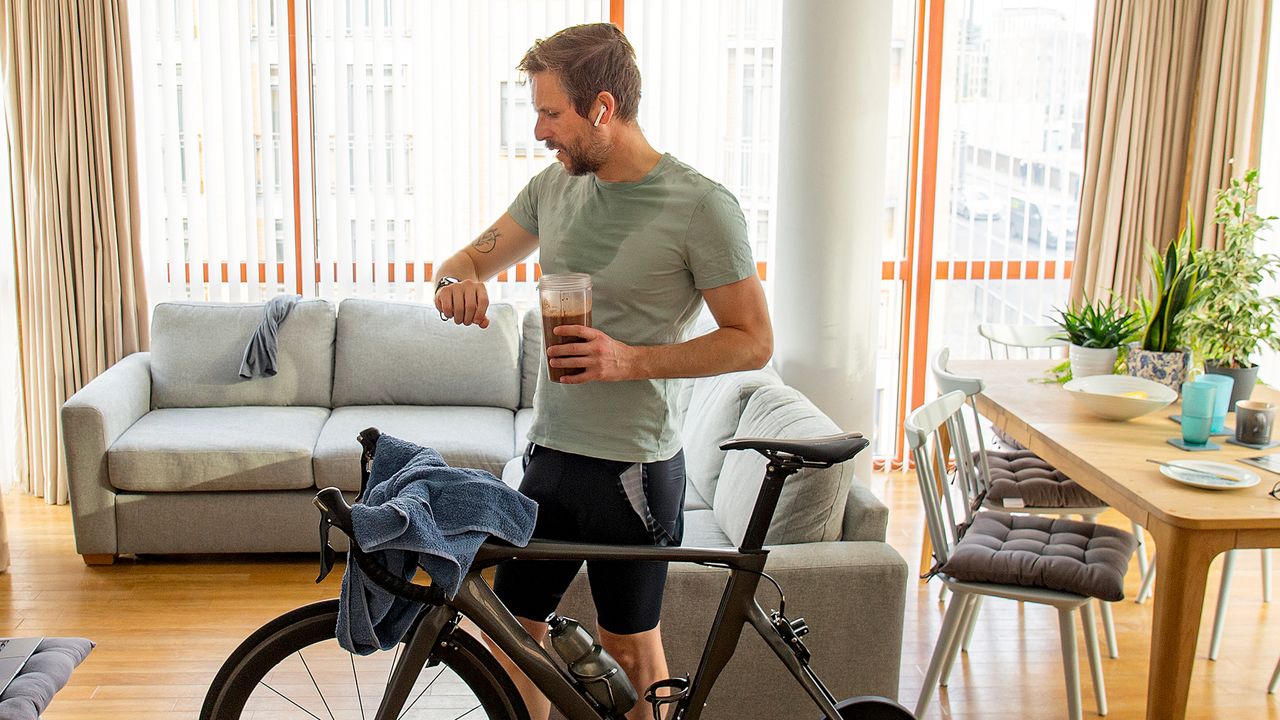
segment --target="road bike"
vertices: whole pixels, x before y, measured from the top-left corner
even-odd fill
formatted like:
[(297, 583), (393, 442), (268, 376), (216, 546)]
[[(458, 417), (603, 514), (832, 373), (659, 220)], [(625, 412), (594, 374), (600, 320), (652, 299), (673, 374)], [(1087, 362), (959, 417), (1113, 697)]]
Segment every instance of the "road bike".
[[(728, 578), (697, 669), (692, 676), (660, 680), (643, 693), (657, 719), (698, 720), (716, 680), (734, 653), (744, 626), (751, 625), (814, 702), (812, 712), (788, 715), (836, 720), (910, 720), (915, 717), (895, 701), (879, 697), (835, 698), (809, 665), (810, 653), (802, 639), (810, 630), (802, 618), (788, 619), (781, 587), (764, 572), (769, 552), (762, 546), (786, 478), (805, 468), (825, 468), (851, 459), (870, 444), (858, 433), (801, 439), (737, 438), (721, 444), (723, 450), (753, 450), (767, 457), (767, 467), (742, 544), (737, 548), (656, 547), (586, 544), (534, 540), (523, 548), (492, 540), (482, 545), (456, 596), (449, 598), (438, 587), (404, 581), (351, 541), (349, 558), (386, 591), (424, 604), (414, 624), (394, 650), (359, 657), (340, 648), (336, 642), (337, 599), (302, 606), (271, 621), (249, 636), (224, 663), (207, 693), (200, 717), (204, 720), (281, 717), (411, 719), (530, 720), (514, 683), (482, 641), (460, 627), (464, 618), (480, 629), (547, 697), (567, 720), (608, 720), (619, 718), (640, 699), (619, 668), (586, 635), (584, 648), (595, 653), (588, 663), (558, 657), (529, 635), (491, 589), (481, 571), (508, 560), (609, 560), (687, 562), (725, 569)], [(352, 538), (351, 507), (337, 488), (325, 488), (314, 498), (321, 515), (321, 581), (337, 559), (327, 535), (334, 526)], [(362, 498), (379, 433), (373, 427), (362, 433)], [(766, 613), (755, 598), (762, 578), (778, 587), (779, 609)]]

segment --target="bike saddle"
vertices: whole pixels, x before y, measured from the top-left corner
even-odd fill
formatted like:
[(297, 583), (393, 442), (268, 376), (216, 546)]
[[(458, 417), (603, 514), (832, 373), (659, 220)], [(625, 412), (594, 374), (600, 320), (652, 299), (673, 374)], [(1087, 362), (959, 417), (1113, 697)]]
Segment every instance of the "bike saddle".
[(860, 433), (855, 432), (820, 437), (784, 439), (772, 438), (734, 438), (720, 444), (720, 450), (755, 450), (770, 458), (779, 455), (791, 456), (795, 459), (808, 465), (827, 467), (850, 459), (869, 445), (869, 441)]

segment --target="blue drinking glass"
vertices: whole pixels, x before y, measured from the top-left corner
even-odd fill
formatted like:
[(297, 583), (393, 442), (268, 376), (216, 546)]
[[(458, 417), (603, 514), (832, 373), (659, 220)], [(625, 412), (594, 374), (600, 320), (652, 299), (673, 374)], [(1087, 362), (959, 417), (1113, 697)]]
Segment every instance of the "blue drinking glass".
[(1229, 409), (1230, 399), (1233, 391), (1234, 379), (1228, 376), (1216, 374), (1205, 374), (1197, 381), (1209, 383), (1215, 387), (1215, 391), (1210, 432), (1215, 434), (1224, 432), (1225, 417)]
[(1212, 418), (1206, 417), (1189, 416), (1184, 413), (1181, 417), (1182, 439), (1188, 445), (1204, 446), (1208, 441), (1211, 433), (1210, 429)]
[(1199, 380), (1184, 382), (1182, 388), (1181, 427), (1184, 442), (1190, 445), (1205, 445), (1208, 441), (1218, 387), (1214, 384)]

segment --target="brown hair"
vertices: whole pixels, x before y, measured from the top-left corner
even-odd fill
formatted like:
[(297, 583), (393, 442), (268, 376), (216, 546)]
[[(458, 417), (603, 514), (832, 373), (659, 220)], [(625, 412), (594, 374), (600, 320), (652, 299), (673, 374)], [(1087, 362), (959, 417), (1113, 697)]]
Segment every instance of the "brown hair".
[(536, 40), (516, 68), (530, 74), (550, 71), (557, 74), (577, 113), (587, 119), (599, 92), (609, 92), (616, 100), (615, 116), (625, 120), (633, 120), (637, 117), (641, 85), (634, 49), (618, 27), (610, 23), (596, 23), (568, 27), (547, 38)]

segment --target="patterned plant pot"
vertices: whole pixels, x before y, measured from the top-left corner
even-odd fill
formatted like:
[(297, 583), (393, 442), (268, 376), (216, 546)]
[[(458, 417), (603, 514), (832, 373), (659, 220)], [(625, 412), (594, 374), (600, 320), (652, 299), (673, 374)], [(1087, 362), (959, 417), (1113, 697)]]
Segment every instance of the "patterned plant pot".
[(1139, 347), (1132, 347), (1127, 357), (1126, 366), (1128, 374), (1164, 384), (1180, 394), (1182, 384), (1189, 374), (1191, 362), (1191, 353), (1186, 351), (1170, 352), (1156, 352), (1143, 350)]

